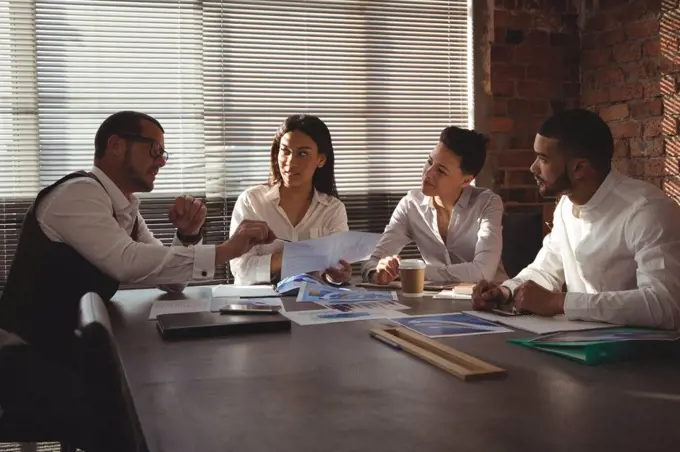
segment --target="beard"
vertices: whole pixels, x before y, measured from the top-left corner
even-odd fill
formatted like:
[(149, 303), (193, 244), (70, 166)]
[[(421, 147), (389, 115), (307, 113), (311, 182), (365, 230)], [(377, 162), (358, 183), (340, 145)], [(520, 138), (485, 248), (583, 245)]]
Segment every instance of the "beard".
[(573, 185), (570, 180), (566, 171), (558, 177), (554, 183), (550, 184), (543, 179), (537, 176), (534, 176), (539, 184), (539, 192), (542, 197), (553, 198), (569, 193), (572, 189)]
[(123, 169), (125, 173), (129, 178), (131, 185), (134, 186), (134, 192), (151, 192), (153, 189), (153, 182), (150, 183), (144, 178), (144, 174), (140, 174), (139, 170), (138, 170), (133, 166), (131, 156), (131, 148), (128, 147), (126, 150), (123, 163)]

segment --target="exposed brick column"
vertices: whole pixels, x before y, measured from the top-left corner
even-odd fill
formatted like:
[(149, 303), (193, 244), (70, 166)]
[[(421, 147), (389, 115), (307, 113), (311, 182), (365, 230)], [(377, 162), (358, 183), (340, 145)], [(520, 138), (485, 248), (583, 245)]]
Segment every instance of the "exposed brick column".
[(660, 13), (658, 1), (624, 0), (600, 0), (598, 10), (586, 21), (583, 37), (582, 82), (583, 86), (582, 105), (597, 112), (610, 126), (615, 139), (614, 165), (619, 171), (634, 177), (645, 178), (660, 185), (664, 164), (663, 154), (664, 142), (661, 131), (663, 104), (659, 88), (659, 21)]
[(528, 169), (534, 159), (533, 141), (540, 124), (555, 111), (579, 106), (580, 91), (580, 44), (577, 12), (569, 1), (496, 0), (494, 15), (494, 33), (491, 51), (491, 89), (493, 96), (493, 115), (490, 126), (492, 141), (490, 157), (495, 159), (494, 189), (502, 196), (508, 210), (545, 210), (544, 219), (551, 220), (555, 201), (540, 198), (535, 183)]
[(680, 7), (677, 0), (600, 0), (589, 14), (582, 37), (583, 49), (582, 67), (583, 105), (596, 111), (609, 123), (616, 141), (614, 165), (619, 171), (655, 184), (680, 201), (678, 186), (678, 159), (680, 155), (678, 140), (678, 115), (680, 111), (678, 88), (680, 77)]
[(660, 70), (661, 74), (660, 90), (663, 100), (663, 114), (662, 130), (665, 146), (665, 164), (663, 188), (666, 193), (680, 203), (680, 136), (680, 85), (680, 0), (664, 0), (662, 4), (662, 13), (660, 23)]

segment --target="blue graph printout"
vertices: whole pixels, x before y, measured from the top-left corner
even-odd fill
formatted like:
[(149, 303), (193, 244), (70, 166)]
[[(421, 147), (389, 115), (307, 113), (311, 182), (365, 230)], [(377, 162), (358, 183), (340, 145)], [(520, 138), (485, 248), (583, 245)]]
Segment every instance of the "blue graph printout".
[(448, 314), (441, 314), (405, 317), (390, 319), (394, 322), (407, 328), (424, 335), (432, 338), (441, 337), (466, 335), (511, 332), (512, 330), (498, 325), (489, 321), (478, 318), (461, 313), (452, 313)]
[(304, 302), (339, 303), (345, 303), (369, 301), (393, 301), (398, 299), (396, 292), (386, 291), (377, 291), (351, 290), (327, 286), (313, 285), (305, 282), (300, 286), (297, 302)]

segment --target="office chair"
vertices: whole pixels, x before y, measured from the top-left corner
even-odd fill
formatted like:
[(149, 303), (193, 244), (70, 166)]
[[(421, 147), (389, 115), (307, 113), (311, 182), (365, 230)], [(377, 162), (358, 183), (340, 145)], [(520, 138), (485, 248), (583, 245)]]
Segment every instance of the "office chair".
[(21, 448), (22, 451), (30, 451), (37, 450), (37, 446), (35, 443), (51, 442), (54, 443), (59, 442), (61, 452), (77, 452), (76, 447), (64, 442), (60, 442), (58, 438), (51, 434), (44, 432), (37, 432), (20, 422), (14, 420), (5, 416), (0, 416), (0, 443), (25, 443)]
[(503, 238), (502, 263), (509, 277), (512, 278), (533, 261), (541, 248), (543, 239), (543, 225), (542, 212), (505, 212), (502, 219), (503, 229)]
[[(59, 432), (53, 431), (43, 431), (43, 429), (28, 420), (24, 420), (13, 417), (11, 414), (3, 413), (0, 406), (0, 443), (21, 443), (19, 447), (23, 451), (37, 451), (37, 447), (36, 443), (41, 442), (60, 443), (60, 448), (61, 452), (75, 452), (76, 448), (65, 442), (60, 442)], [(7, 333), (0, 329), (0, 335), (6, 335)]]
[(83, 362), (83, 368), (85, 379), (90, 389), (96, 407), (107, 427), (107, 433), (111, 438), (111, 450), (118, 450), (128, 452), (149, 452), (131, 395), (118, 350), (113, 336), (106, 305), (96, 293), (87, 293), (80, 300), (79, 331)]

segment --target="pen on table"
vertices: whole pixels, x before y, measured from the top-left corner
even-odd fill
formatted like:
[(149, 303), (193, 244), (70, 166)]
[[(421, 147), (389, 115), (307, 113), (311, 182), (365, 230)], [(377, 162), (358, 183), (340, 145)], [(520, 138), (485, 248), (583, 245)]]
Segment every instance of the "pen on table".
[(374, 333), (371, 333), (370, 336), (375, 339), (395, 349), (400, 350), (403, 348), (398, 344), (391, 341), (385, 338)]
[(279, 238), (276, 239), (283, 241), (284, 242), (292, 243), (291, 240), (290, 240)]

